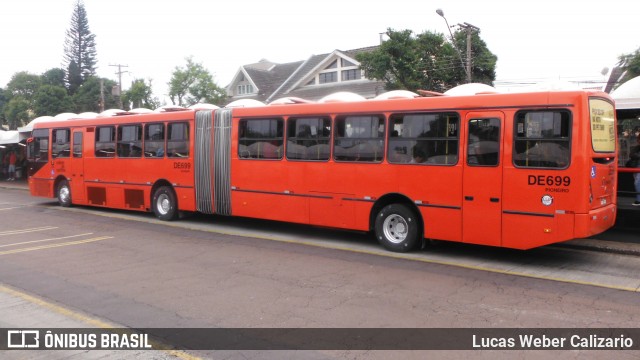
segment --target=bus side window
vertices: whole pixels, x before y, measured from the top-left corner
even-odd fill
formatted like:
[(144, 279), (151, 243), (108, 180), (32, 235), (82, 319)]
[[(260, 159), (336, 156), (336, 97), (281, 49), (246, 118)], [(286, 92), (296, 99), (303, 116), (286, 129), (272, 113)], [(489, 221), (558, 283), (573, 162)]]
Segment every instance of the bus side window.
[(558, 111), (521, 111), (516, 114), (513, 160), (515, 167), (565, 168), (569, 166), (571, 141), (570, 133), (571, 125), (570, 112), (563, 110)]
[(284, 123), (283, 119), (277, 118), (271, 119), (241, 119), (239, 125), (239, 134), (238, 157), (248, 159), (262, 159), (279, 160), (283, 158), (283, 147)]
[(95, 157), (114, 157), (116, 152), (115, 133), (115, 126), (104, 126), (102, 127), (97, 127), (95, 133), (96, 133), (95, 152)]
[(70, 157), (70, 129), (54, 129), (52, 133), (52, 157), (57, 158), (66, 158)]
[(180, 158), (189, 157), (189, 128), (188, 123), (184, 122), (178, 123), (172, 123), (168, 124), (167, 141), (167, 149), (166, 149), (168, 157), (178, 157)]
[(330, 150), (331, 121), (329, 117), (314, 117), (312, 118), (289, 118), (287, 122), (287, 143), (286, 154), (288, 159), (303, 160), (329, 160)]
[(415, 113), (413, 114), (395, 114), (390, 117), (389, 127), (390, 125), (388, 156), (388, 162), (398, 164), (421, 164), (454, 165), (458, 160), (458, 139), (459, 117), (457, 113)]
[(165, 126), (161, 123), (156, 124), (148, 124), (145, 126), (144, 147), (144, 156), (151, 158), (160, 158), (164, 157), (165, 151)]
[(361, 116), (344, 116), (336, 118), (336, 135), (334, 141), (334, 159), (338, 161), (371, 162), (379, 162), (383, 160), (384, 146), (384, 117), (380, 115), (363, 115)]
[(495, 166), (499, 164), (500, 142), (500, 120), (495, 118), (482, 118), (480, 119), (471, 119), (468, 124), (469, 128), (469, 134), (467, 148), (467, 164), (474, 166)]
[(118, 127), (118, 135), (117, 152), (118, 157), (141, 157), (142, 147), (142, 129), (141, 125), (122, 125)]
[(49, 129), (35, 129), (32, 134), (33, 139), (31, 153), (29, 158), (33, 161), (40, 162), (44, 162), (48, 161), (49, 147)]
[(74, 132), (73, 137), (73, 157), (76, 158), (81, 158), (82, 156), (83, 135), (83, 133), (81, 132)]

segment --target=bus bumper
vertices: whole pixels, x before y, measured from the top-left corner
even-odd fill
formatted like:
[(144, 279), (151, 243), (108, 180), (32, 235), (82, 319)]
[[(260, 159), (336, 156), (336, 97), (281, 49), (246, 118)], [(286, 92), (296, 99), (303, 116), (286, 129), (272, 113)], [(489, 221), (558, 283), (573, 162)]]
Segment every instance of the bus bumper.
[(576, 214), (575, 221), (575, 238), (583, 238), (595, 235), (603, 232), (614, 226), (616, 217), (617, 208), (617, 204), (610, 204), (604, 207), (592, 210), (587, 214)]

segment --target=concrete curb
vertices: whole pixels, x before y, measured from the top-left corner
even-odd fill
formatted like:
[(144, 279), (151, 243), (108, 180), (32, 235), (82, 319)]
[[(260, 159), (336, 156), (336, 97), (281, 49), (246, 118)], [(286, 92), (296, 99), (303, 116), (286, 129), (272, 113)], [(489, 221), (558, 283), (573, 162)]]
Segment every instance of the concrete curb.
[(636, 243), (609, 241), (589, 239), (579, 239), (551, 245), (555, 247), (575, 249), (593, 251), (597, 251), (617, 254), (635, 256), (640, 256), (640, 244)]
[(27, 183), (19, 182), (15, 183), (11, 182), (0, 182), (0, 189), (22, 190), (27, 191), (30, 189)]
[[(551, 245), (550, 246), (561, 248), (595, 251), (624, 255), (636, 256), (640, 256), (640, 243), (621, 242), (589, 239), (579, 239)], [(30, 191), (27, 182), (0, 182), (0, 189), (18, 190), (25, 191)]]

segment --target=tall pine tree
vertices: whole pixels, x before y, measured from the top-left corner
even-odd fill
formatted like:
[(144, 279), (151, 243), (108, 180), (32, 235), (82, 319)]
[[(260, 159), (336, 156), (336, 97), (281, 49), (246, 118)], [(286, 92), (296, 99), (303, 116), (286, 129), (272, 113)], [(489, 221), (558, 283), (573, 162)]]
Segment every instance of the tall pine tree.
[(66, 32), (64, 62), (66, 73), (65, 81), (70, 94), (74, 94), (80, 86), (86, 81), (88, 77), (95, 75), (97, 56), (95, 37), (89, 29), (87, 14), (83, 2), (78, 0), (74, 7), (70, 27)]

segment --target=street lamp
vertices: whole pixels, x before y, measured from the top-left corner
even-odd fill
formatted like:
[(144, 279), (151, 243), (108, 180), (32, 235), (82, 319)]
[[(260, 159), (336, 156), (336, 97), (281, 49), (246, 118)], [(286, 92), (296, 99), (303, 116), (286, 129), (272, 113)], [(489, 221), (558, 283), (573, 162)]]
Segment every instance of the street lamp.
[(446, 18), (442, 9), (437, 9), (436, 13), (444, 19), (450, 34), (451, 38), (452, 44), (459, 56), (460, 61), (462, 66), (465, 71), (467, 78), (467, 82), (470, 83), (471, 81), (471, 35), (473, 30), (479, 30), (479, 28), (468, 23), (458, 24), (456, 25), (466, 30), (467, 34), (467, 62), (466, 66), (465, 66), (461, 53), (455, 44), (453, 35), (450, 29), (453, 26), (449, 26), (448, 22)]

